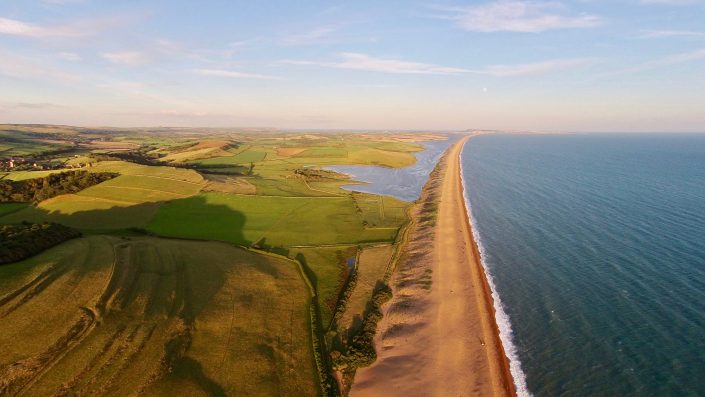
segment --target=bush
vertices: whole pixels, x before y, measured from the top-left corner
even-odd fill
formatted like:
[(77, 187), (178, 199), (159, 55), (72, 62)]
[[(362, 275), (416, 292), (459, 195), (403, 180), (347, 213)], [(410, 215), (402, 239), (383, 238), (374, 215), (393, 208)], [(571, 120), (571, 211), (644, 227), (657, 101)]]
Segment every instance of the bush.
[(377, 358), (374, 343), (374, 335), (375, 337), (378, 322), (382, 319), (381, 306), (392, 297), (392, 290), (384, 284), (375, 291), (371, 300), (369, 308), (366, 314), (359, 332), (353, 337), (351, 342), (345, 353), (336, 352), (332, 355), (334, 360), (334, 367), (336, 370), (348, 372), (361, 367), (365, 367), (371, 365)]

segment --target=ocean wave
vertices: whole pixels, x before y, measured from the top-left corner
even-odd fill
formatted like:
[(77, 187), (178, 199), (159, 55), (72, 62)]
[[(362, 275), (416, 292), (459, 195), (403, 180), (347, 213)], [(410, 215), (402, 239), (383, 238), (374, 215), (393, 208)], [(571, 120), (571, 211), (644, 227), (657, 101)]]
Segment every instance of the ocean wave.
[(511, 375), (513, 379), (518, 397), (531, 397), (532, 395), (527, 386), (526, 381), (526, 376), (522, 369), (521, 365), (513, 339), (513, 333), (510, 319), (505, 310), (491, 274), (487, 266), (486, 251), (481, 239), (475, 218), (472, 212), (472, 207), (467, 192), (463, 166), (463, 162), (464, 150), (462, 150), (460, 158), (460, 171), (463, 188), (463, 194), (466, 205), (467, 215), (470, 222), (473, 236), (479, 250), (481, 259), (481, 263), (491, 291), (495, 313), (495, 319), (499, 330), (499, 334), (503, 349), (509, 361)]

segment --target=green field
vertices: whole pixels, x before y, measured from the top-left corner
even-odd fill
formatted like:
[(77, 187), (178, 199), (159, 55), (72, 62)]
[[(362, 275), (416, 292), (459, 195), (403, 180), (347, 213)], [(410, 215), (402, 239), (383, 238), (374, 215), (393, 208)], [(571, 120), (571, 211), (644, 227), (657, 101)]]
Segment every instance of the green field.
[(164, 395), (214, 396), (237, 395), (278, 395), (307, 396), (316, 395), (317, 381), (311, 348), (308, 311), (309, 291), (295, 263), (213, 242), (188, 242), (149, 238), (130, 239), (94, 236), (65, 243), (31, 259), (0, 268), (0, 351), (0, 395), (13, 394), (20, 390), (26, 395), (52, 395), (58, 391), (66, 395)]
[(27, 207), (27, 204), (23, 203), (0, 203), (0, 217), (18, 211)]
[[(350, 164), (401, 167), (413, 164), (420, 147), (393, 134), (317, 133), (179, 129), (91, 130), (72, 127), (34, 126), (5, 126), (23, 134), (21, 141), (0, 140), (0, 150), (31, 154), (58, 147), (77, 147), (76, 151), (41, 158), (49, 169), (54, 163), (84, 164), (84, 171), (119, 173), (115, 178), (75, 193), (57, 196), (34, 205), (8, 203), (0, 204), (0, 224), (54, 222), (78, 229), (88, 236), (61, 244), (29, 260), (0, 267), (0, 343), (8, 348), (0, 350), (0, 394), (49, 395), (256, 395), (319, 395), (319, 379), (331, 372), (324, 366), (317, 370), (314, 358), (314, 339), (325, 358), (332, 343), (352, 336), (379, 280), (383, 279), (400, 227), (406, 222), (409, 203), (392, 198), (339, 189), (354, 182), (346, 176), (325, 171), (325, 166)], [(59, 169), (3, 172), (7, 180), (25, 180), (63, 171)], [(357, 259), (358, 280), (353, 289), (347, 287)], [(309, 303), (319, 320), (311, 329)], [(52, 145), (23, 138), (37, 136)]]
[(37, 207), (31, 206), (2, 218), (2, 222), (9, 223), (25, 221), (36, 222), (56, 222), (81, 229), (96, 230), (111, 230), (135, 227), (145, 227), (153, 217), (160, 205), (167, 200), (179, 199), (197, 194), (205, 184), (204, 178), (194, 171), (164, 167), (147, 166), (121, 162), (104, 162), (90, 168), (90, 172), (117, 172), (122, 175), (109, 181), (88, 188), (76, 194), (63, 195), (41, 202)]
[(357, 331), (365, 312), (368, 302), (371, 298), (374, 290), (378, 283), (382, 282), (385, 276), (385, 272), (393, 254), (394, 246), (390, 244), (363, 248), (359, 254), (357, 266), (357, 283), (348, 300), (339, 324), (339, 332), (345, 337)]
[(357, 248), (354, 246), (338, 246), (332, 247), (292, 248), (290, 251), (290, 256), (303, 262), (314, 272), (315, 276), (312, 281), (315, 285), (321, 299), (320, 306), (323, 326), (327, 331), (331, 320), (344, 279), (340, 277), (344, 273), (343, 269), (346, 265), (347, 260), (355, 258)]
[(261, 196), (245, 195), (234, 195), (219, 193), (206, 193), (190, 198), (172, 201), (161, 206), (148, 228), (153, 233), (164, 236), (227, 241), (244, 245), (250, 245), (266, 238), (266, 244), (277, 247), (308, 246), (386, 241), (394, 239), (397, 229), (388, 227), (382, 228), (364, 227), (360, 215), (356, 212), (351, 196), (345, 196), (329, 198)]

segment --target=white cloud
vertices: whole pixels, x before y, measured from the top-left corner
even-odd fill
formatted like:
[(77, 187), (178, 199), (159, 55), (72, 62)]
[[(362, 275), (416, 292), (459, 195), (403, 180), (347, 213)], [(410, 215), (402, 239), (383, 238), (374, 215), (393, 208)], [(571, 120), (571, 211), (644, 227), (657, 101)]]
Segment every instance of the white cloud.
[(119, 52), (111, 52), (101, 53), (101, 57), (112, 63), (117, 64), (123, 65), (134, 66), (141, 65), (149, 62), (149, 57), (145, 53), (138, 51), (121, 51)]
[(45, 29), (35, 25), (12, 19), (0, 17), (0, 34), (14, 35), (19, 36), (39, 37), (47, 34), (48, 33)]
[(58, 108), (63, 106), (55, 104), (44, 102), (17, 102), (9, 105), (14, 108), (25, 109), (43, 109)]
[(279, 79), (278, 77), (260, 74), (248, 73), (231, 70), (213, 69), (196, 69), (192, 72), (204, 76), (224, 77), (231, 78), (251, 79), (268, 80), (275, 80)]
[(78, 37), (88, 35), (94, 33), (96, 28), (101, 24), (101, 20), (87, 21), (82, 21), (72, 24), (52, 26), (42, 26), (14, 19), (0, 17), (0, 34), (34, 38)]
[(498, 65), (490, 66), (485, 69), (485, 74), (501, 77), (536, 75), (562, 71), (577, 68), (588, 66), (599, 61), (594, 58), (576, 58), (574, 59), (563, 59), (551, 60), (539, 62), (514, 65)]
[(608, 75), (620, 75), (651, 70), (696, 61), (705, 60), (705, 48), (701, 48), (692, 51), (673, 54), (646, 62), (631, 68), (620, 70)]
[(72, 52), (60, 52), (59, 55), (62, 59), (73, 62), (82, 60), (82, 58), (79, 54)]
[(56, 83), (65, 83), (77, 81), (81, 79), (79, 76), (64, 72), (52, 67), (42, 60), (34, 59), (18, 55), (13, 53), (0, 50), (0, 74), (8, 77), (20, 79), (39, 79)]
[(441, 10), (449, 13), (444, 18), (455, 20), (460, 27), (468, 31), (485, 32), (497, 32), (502, 31), (535, 33), (557, 29), (586, 28), (597, 26), (601, 24), (601, 20), (598, 16), (584, 14), (578, 15), (562, 15), (563, 7), (554, 2), (519, 1), (511, 0), (501, 0), (480, 5), (465, 7), (446, 8)]
[(705, 32), (692, 31), (674, 30), (645, 30), (637, 37), (642, 38), (656, 38), (679, 37), (705, 37)]
[(646, 63), (639, 69), (650, 69), (680, 64), (705, 59), (705, 47), (697, 50), (682, 53), (674, 54), (652, 61)]
[(512, 65), (495, 65), (480, 69), (470, 69), (444, 66), (418, 62), (413, 62), (394, 59), (386, 59), (373, 57), (366, 54), (354, 53), (340, 53), (341, 60), (334, 62), (315, 61), (285, 60), (280, 63), (296, 65), (308, 65), (353, 70), (398, 74), (454, 75), (465, 75), (470, 74), (503, 77), (534, 75), (560, 71), (589, 65), (597, 61), (591, 58), (565, 59), (550, 60), (541, 62)]
[(467, 73), (471, 72), (470, 70), (436, 65), (424, 63), (404, 61), (395, 59), (385, 59), (372, 57), (366, 54), (356, 53), (340, 53), (341, 60), (336, 62), (303, 61), (289, 60), (283, 61), (283, 63), (299, 65), (311, 65), (336, 68), (377, 72), (401, 74), (438, 74), (443, 75)]
[(640, 0), (640, 3), (646, 5), (686, 5), (703, 3), (703, 0)]
[(43, 3), (51, 5), (56, 5), (61, 6), (71, 4), (79, 3), (83, 3), (86, 1), (84, 0), (42, 0)]
[(331, 27), (319, 27), (319, 28), (300, 34), (289, 35), (281, 40), (281, 44), (294, 46), (299, 45), (305, 45), (320, 44), (327, 41), (332, 32), (336, 32), (339, 28)]

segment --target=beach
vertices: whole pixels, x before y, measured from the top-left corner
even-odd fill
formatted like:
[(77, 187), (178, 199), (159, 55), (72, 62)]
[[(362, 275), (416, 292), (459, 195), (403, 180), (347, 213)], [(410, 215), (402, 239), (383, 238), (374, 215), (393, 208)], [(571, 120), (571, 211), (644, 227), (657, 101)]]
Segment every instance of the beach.
[(350, 396), (514, 396), (515, 392), (508, 361), (502, 347), (495, 318), (492, 297), (468, 219), (464, 197), (460, 163), (460, 153), (469, 136), (462, 139), (448, 150), (430, 177), (419, 200), (411, 211), (408, 239), (391, 282), (394, 296), (388, 305), (383, 308), (384, 316), (380, 323), (375, 341), (378, 359), (372, 366), (358, 370)]

